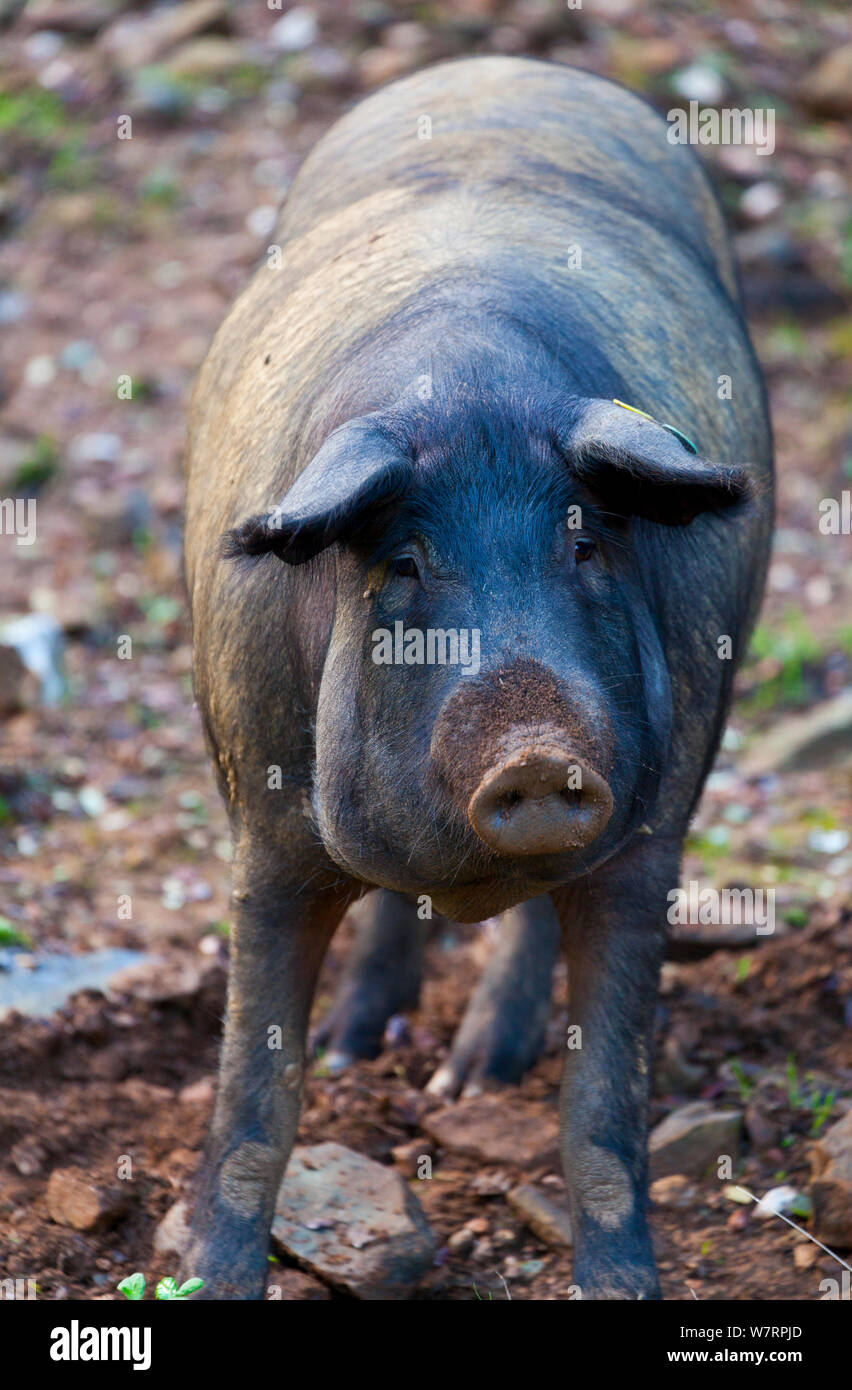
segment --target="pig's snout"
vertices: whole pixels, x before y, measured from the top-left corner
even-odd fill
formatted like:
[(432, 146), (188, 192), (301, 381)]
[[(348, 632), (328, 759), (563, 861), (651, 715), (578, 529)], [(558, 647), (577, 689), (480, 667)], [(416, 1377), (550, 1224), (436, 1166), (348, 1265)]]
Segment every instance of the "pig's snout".
[(559, 748), (531, 745), (520, 749), (485, 773), (470, 799), (467, 810), (469, 822), (479, 838), (499, 855), (512, 856), (551, 854), (588, 845), (604, 830), (613, 810), (613, 795), (606, 781), (591, 768)]

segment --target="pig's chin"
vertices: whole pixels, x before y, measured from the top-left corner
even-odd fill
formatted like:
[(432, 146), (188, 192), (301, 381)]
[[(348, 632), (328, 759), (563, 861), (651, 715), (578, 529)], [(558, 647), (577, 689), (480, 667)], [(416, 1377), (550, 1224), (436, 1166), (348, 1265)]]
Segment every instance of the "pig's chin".
[(514, 879), (506, 882), (492, 882), (458, 885), (430, 894), (433, 910), (449, 919), (462, 923), (478, 922), (506, 911), (519, 904), (541, 895), (557, 887), (558, 883), (535, 880)]

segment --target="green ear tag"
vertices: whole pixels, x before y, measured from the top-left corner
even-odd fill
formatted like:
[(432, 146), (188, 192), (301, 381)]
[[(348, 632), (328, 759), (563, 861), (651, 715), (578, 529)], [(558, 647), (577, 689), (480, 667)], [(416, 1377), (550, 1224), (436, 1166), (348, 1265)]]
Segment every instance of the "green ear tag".
[(692, 440), (671, 424), (662, 423), (662, 427), (676, 437), (679, 441), (687, 450), (693, 454), (697, 454), (697, 449)]

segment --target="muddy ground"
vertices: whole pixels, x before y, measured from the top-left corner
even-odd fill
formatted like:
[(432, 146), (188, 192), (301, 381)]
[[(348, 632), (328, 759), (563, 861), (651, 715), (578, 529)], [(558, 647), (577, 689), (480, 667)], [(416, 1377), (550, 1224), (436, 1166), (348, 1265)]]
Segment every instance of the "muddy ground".
[[(156, 955), (156, 964), (107, 994), (86, 990), (46, 1020), (7, 1014), (0, 1024), (0, 1276), (36, 1279), (41, 1298), (108, 1298), (127, 1273), (172, 1274), (174, 1261), (152, 1253), (153, 1232), (192, 1174), (209, 1116), (228, 955), (227, 826), (208, 767), (192, 699), (188, 631), (180, 573), (181, 451), (187, 393), (213, 331), (267, 245), (275, 211), (305, 151), (356, 96), (428, 60), (468, 52), (528, 52), (591, 68), (635, 86), (657, 104), (772, 105), (777, 114), (775, 153), (732, 147), (705, 150), (739, 243), (753, 335), (770, 385), (779, 461), (779, 530), (762, 621), (740, 679), (734, 717), (690, 839), (684, 877), (776, 889), (777, 931), (665, 966), (659, 1013), (655, 1120), (700, 1097), (746, 1117), (734, 1178), (758, 1194), (782, 1182), (806, 1190), (813, 1140), (852, 1106), (852, 737), (848, 724), (827, 750), (812, 739), (792, 769), (787, 720), (817, 712), (852, 684), (852, 538), (820, 531), (820, 501), (852, 488), (849, 157), (850, 36), (843, 6), (751, 3), (691, 5), (501, 3), (308, 5), (282, 15), (261, 4), (214, 5), (182, 34), (156, 43), (149, 5), (3, 2), (0, 71), (0, 495), (38, 498), (38, 539), (29, 547), (0, 534), (0, 622), (34, 612), (52, 616), (62, 631), (67, 688), (61, 702), (42, 706), (24, 679), (0, 728), (0, 968), (120, 946)], [(332, 1081), (318, 1063), (309, 1081), (300, 1141), (336, 1140), (385, 1163), (399, 1144), (424, 1139), (425, 1082), (445, 1055), (489, 943), (489, 925), (442, 931), (432, 943), (422, 1007), (395, 1027), (381, 1056)], [(552, 1161), (522, 1169), (434, 1147), (433, 1179), (413, 1184), (437, 1235), (437, 1263), (413, 1297), (555, 1299), (570, 1283), (570, 1255), (534, 1237), (506, 1201), (520, 1178), (558, 1197), (562, 1182)], [(665, 1298), (812, 1299), (837, 1265), (787, 1227), (732, 1202), (714, 1172), (657, 1192), (652, 1221)], [(46, 1192), (50, 1171), (74, 1165), (109, 1184), (122, 1154), (133, 1161), (124, 1208), (106, 1228), (81, 1233), (50, 1220)], [(558, 977), (548, 1053), (504, 1106), (554, 1109), (564, 1032), (566, 979)], [(288, 1298), (345, 1298), (281, 1257), (270, 1273)], [(349, 934), (343, 927), (325, 970), (315, 1011), (327, 1009)], [(132, 138), (116, 138), (125, 115), (131, 115)]]

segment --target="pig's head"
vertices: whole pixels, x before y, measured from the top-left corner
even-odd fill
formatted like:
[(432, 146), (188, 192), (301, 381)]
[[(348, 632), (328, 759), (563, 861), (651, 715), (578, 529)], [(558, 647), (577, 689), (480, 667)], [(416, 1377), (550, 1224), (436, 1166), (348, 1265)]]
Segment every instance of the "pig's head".
[(657, 595), (666, 539), (702, 513), (726, 513), (747, 501), (750, 483), (744, 471), (695, 458), (663, 427), (601, 399), (544, 404), (461, 397), (442, 405), (429, 401), (361, 417), (334, 431), (276, 508), (247, 521), (229, 536), (230, 555), (272, 555), (298, 566), (326, 551), (336, 567), (336, 607), (317, 708), (314, 806), (318, 828), (331, 859), (354, 877), (414, 895), (429, 894), (437, 910), (460, 920), (476, 920), (573, 879), (613, 855), (651, 817), (668, 751), (673, 704)]

